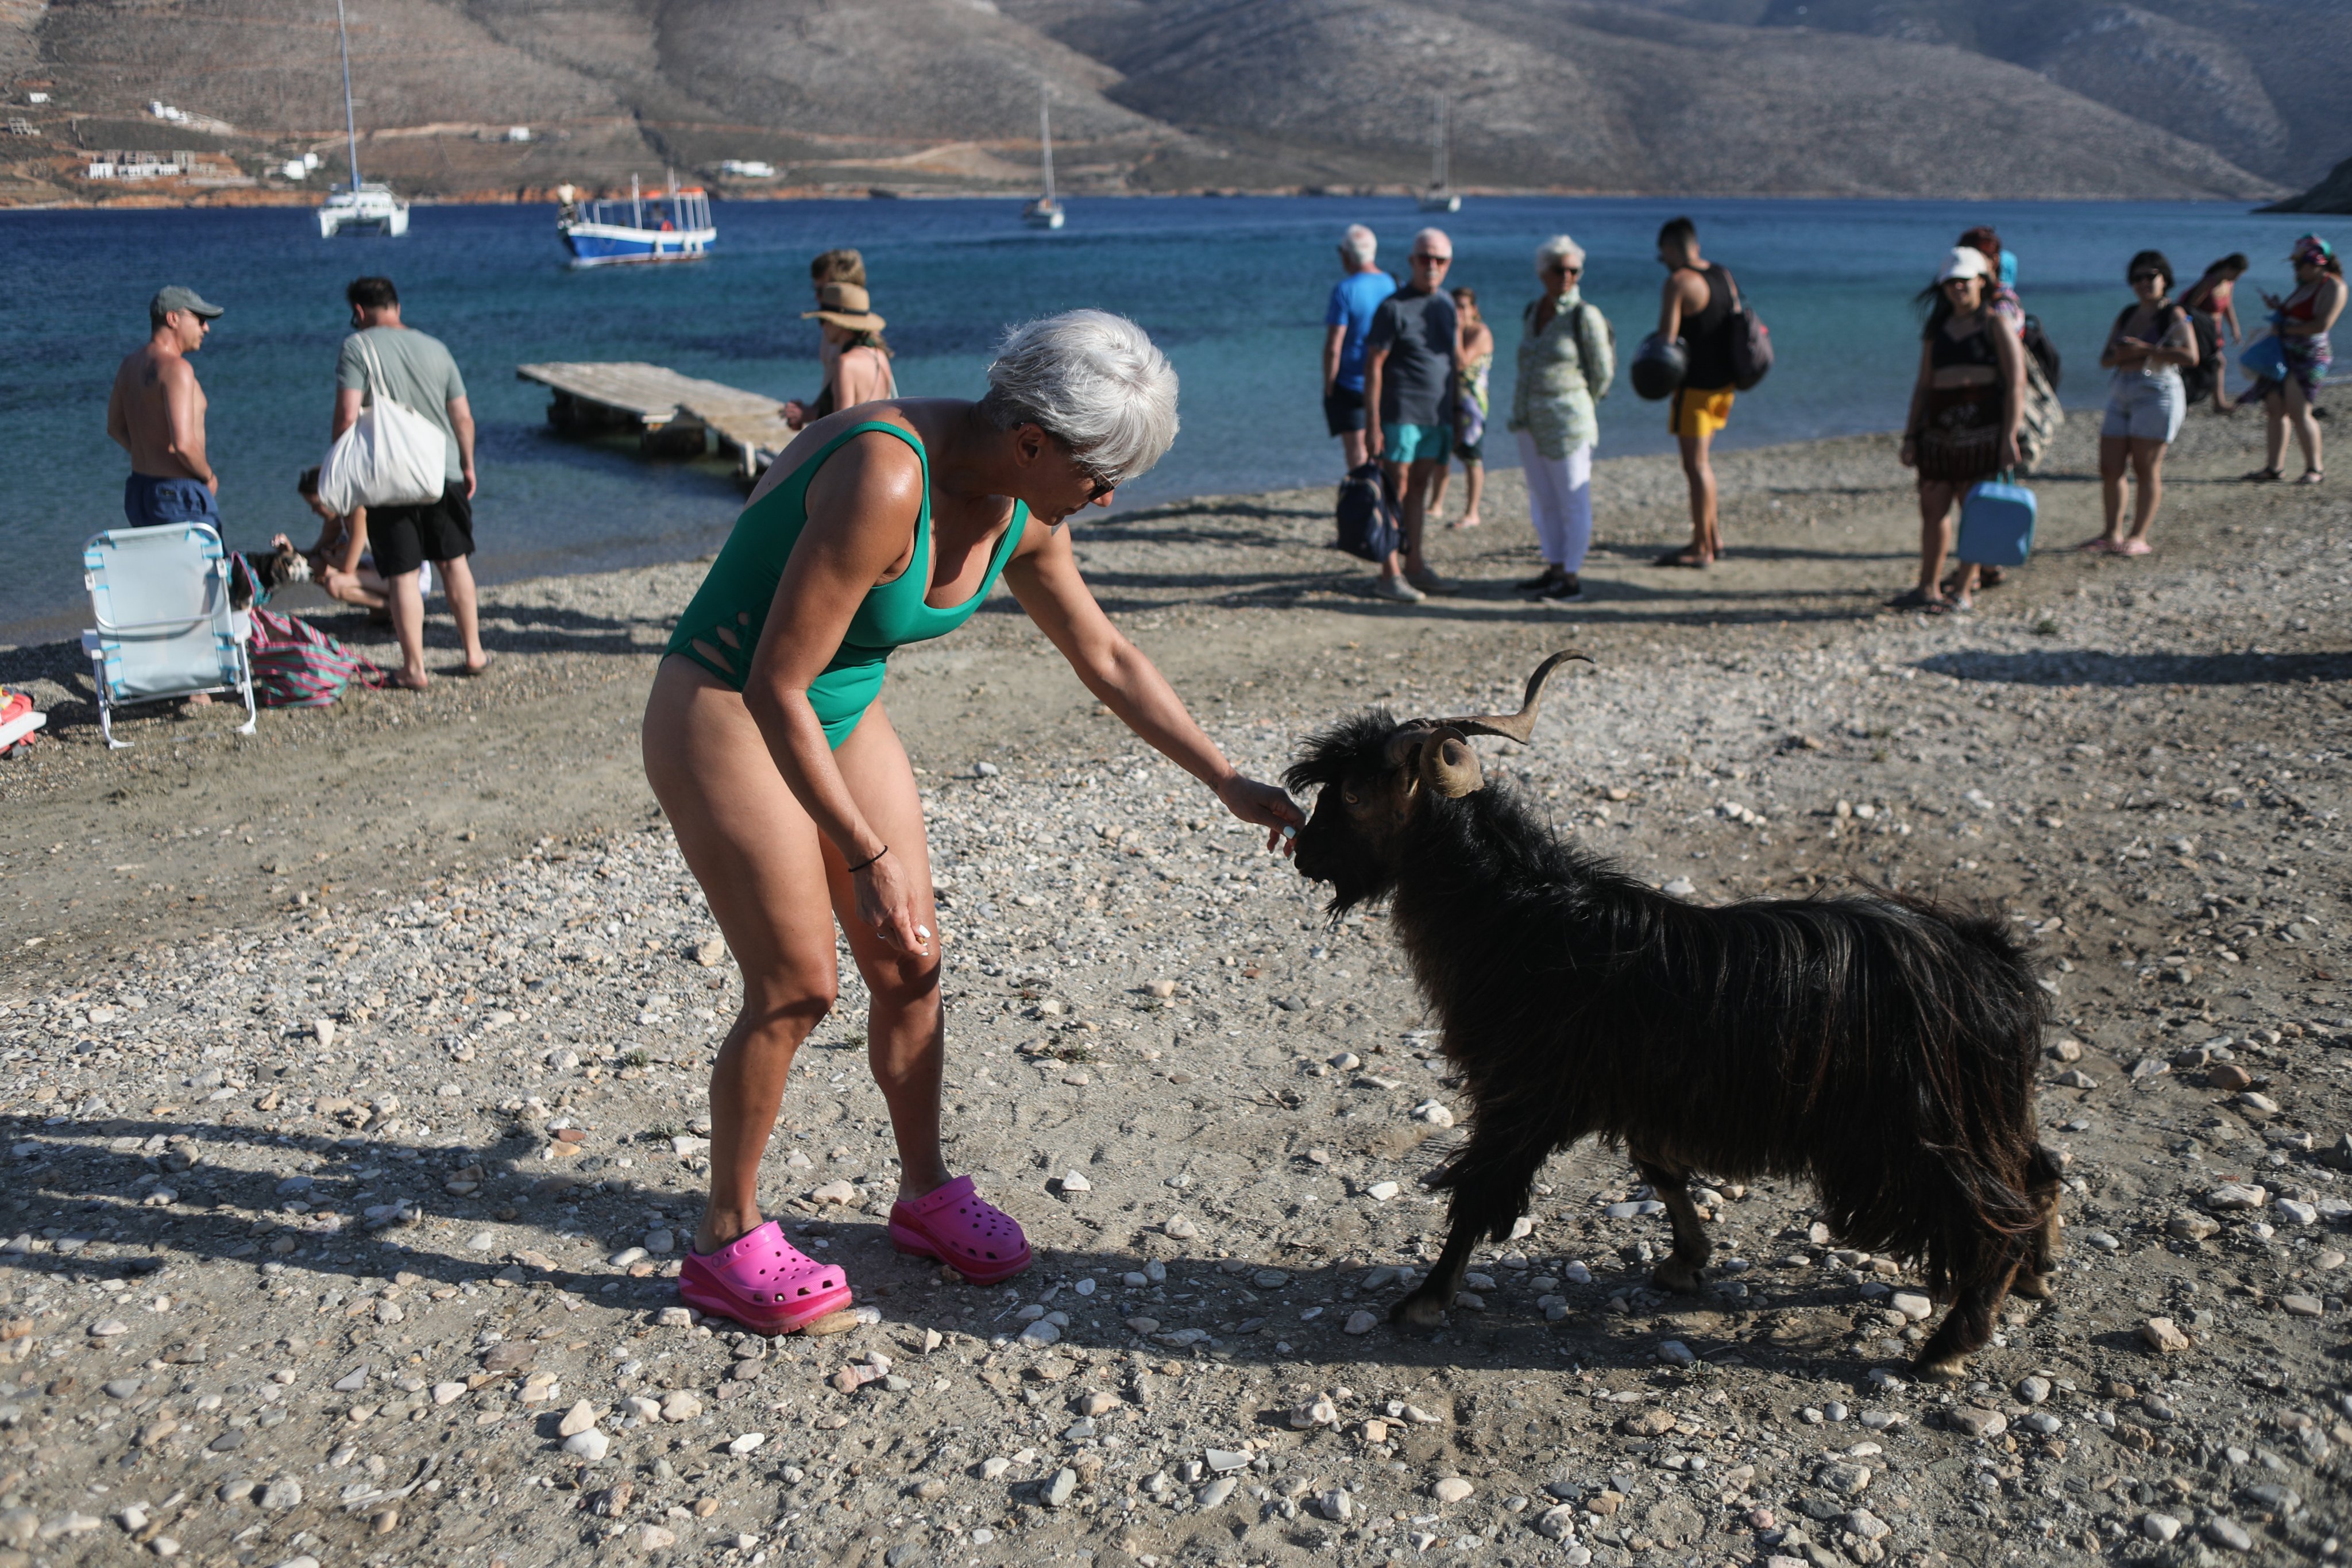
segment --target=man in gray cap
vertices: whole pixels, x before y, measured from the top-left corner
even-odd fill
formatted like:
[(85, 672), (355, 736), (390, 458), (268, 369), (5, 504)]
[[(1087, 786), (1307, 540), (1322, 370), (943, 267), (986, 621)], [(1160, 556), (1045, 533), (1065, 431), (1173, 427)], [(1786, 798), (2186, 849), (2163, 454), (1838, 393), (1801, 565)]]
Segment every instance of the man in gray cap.
[(186, 356), (199, 350), (221, 310), (185, 287), (171, 286), (157, 291), (150, 304), (151, 336), (147, 343), (123, 360), (115, 379), (108, 409), (108, 434), (130, 453), (133, 469), (125, 486), (124, 510), (131, 527), (196, 521), (218, 526), (217, 476), (208, 462), (205, 447), (205, 398)]

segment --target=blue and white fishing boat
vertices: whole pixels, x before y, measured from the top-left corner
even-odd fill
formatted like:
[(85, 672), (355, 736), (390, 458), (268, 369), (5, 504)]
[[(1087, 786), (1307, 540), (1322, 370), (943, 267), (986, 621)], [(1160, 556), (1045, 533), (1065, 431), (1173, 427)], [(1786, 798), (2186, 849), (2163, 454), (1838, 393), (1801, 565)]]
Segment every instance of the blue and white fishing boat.
[(633, 174), (630, 197), (563, 202), (557, 227), (576, 268), (625, 264), (702, 260), (717, 239), (708, 194), (700, 187), (679, 188), (673, 174), (663, 195), (645, 196)]

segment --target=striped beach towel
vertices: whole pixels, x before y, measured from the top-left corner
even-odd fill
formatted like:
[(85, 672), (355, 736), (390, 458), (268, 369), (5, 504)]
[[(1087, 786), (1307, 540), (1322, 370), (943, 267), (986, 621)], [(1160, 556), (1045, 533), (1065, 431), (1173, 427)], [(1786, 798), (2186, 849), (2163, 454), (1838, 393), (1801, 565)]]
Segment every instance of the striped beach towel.
[(261, 705), (275, 707), (317, 707), (331, 704), (353, 680), (371, 688), (389, 686), (390, 677), (369, 660), (303, 619), (257, 608), (251, 611), (252, 637), (248, 646), (256, 699)]

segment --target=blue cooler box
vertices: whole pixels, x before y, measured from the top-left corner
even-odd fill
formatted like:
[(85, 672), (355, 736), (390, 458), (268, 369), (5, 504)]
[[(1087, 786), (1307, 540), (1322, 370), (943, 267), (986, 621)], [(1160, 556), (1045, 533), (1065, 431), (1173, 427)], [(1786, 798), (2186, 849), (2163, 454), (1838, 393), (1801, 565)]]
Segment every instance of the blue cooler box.
[(2023, 565), (2031, 555), (2037, 514), (2037, 500), (2032, 489), (2005, 478), (1979, 482), (1969, 493), (1963, 504), (1955, 552), (1960, 562), (2007, 568)]

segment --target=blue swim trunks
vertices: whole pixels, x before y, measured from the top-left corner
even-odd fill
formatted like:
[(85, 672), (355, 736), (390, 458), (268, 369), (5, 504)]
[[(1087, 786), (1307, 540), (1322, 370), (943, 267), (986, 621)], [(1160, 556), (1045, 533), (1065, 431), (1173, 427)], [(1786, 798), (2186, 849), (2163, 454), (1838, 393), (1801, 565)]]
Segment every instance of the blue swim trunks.
[(1391, 423), (1383, 421), (1384, 448), (1381, 460), (1393, 463), (1409, 463), (1416, 461), (1444, 461), (1451, 453), (1454, 432), (1450, 425), (1423, 425)]
[(205, 483), (182, 477), (162, 478), (133, 473), (127, 478), (124, 492), (124, 511), (131, 527), (146, 527), (191, 522), (206, 523), (217, 529), (220, 523), (214, 493)]

